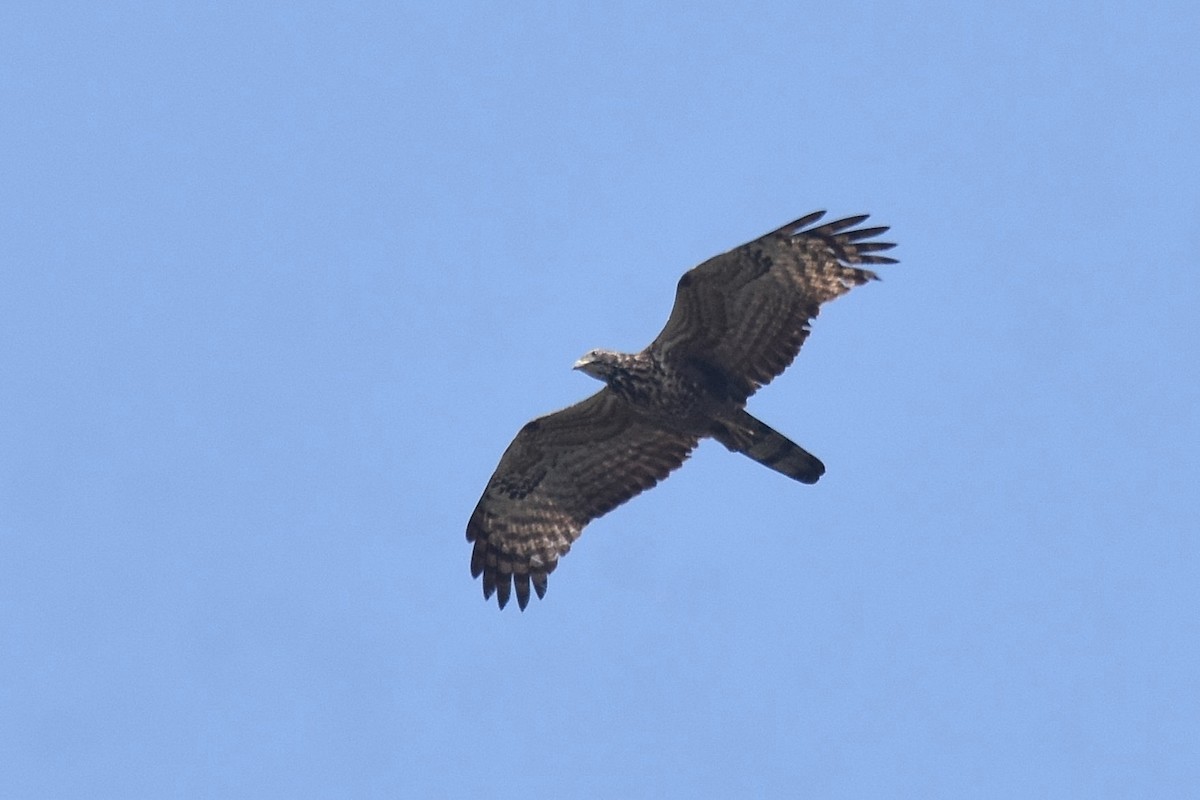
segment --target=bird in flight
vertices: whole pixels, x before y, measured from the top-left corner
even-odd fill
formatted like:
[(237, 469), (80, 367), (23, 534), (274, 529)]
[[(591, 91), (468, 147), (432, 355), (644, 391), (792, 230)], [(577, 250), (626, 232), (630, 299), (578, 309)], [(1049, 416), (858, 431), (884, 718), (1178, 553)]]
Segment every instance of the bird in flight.
[(801, 483), (814, 484), (826, 470), (819, 459), (745, 411), (747, 398), (782, 372), (796, 357), (822, 304), (879, 277), (863, 265), (893, 264), (897, 260), (878, 254), (895, 246), (875, 239), (889, 228), (860, 226), (867, 214), (817, 225), (825, 211), (807, 215), (761, 237), (708, 260), (685, 273), (678, 282), (675, 302), (665, 327), (643, 351), (634, 354), (592, 349), (573, 366), (607, 385), (577, 404), (528, 422), (505, 451), (468, 522), (466, 537), (473, 545), (470, 566), (473, 577), (481, 577), (485, 599), (495, 594), (502, 609), (514, 590), (521, 610), (528, 604), (531, 586), (540, 599), (546, 592), (548, 577), (588, 523), (656, 484), (684, 462), (702, 438), (709, 438)]

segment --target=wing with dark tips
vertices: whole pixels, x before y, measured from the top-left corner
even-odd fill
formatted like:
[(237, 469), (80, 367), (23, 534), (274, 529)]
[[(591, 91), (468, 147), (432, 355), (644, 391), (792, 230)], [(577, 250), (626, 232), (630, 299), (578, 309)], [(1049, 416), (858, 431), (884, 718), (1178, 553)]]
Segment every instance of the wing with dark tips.
[(825, 213), (816, 212), (709, 260), (687, 272), (680, 280), (669, 322), (647, 350), (695, 359), (720, 369), (744, 399), (785, 370), (799, 352), (821, 305), (878, 276), (864, 266), (896, 263), (895, 259), (877, 254), (895, 245), (873, 240), (889, 229), (885, 227), (858, 228), (868, 218), (866, 214), (814, 226)]
[(503, 455), (469, 521), (466, 538), (474, 544), (471, 560), (471, 575), (481, 578), (486, 599), (495, 594), (502, 609), (514, 589), (521, 609), (527, 605), (531, 588), (541, 598), (546, 590), (548, 577), (587, 523), (656, 484), (684, 462), (699, 441), (696, 436), (655, 427), (633, 413), (607, 387), (586, 400), (526, 424)]

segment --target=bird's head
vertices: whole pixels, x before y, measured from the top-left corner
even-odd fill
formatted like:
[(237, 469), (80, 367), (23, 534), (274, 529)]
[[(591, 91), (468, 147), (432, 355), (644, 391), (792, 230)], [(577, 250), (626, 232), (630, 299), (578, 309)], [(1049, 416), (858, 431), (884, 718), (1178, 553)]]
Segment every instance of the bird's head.
[(575, 362), (573, 368), (599, 380), (607, 382), (618, 362), (618, 353), (601, 349), (595, 349), (590, 351)]

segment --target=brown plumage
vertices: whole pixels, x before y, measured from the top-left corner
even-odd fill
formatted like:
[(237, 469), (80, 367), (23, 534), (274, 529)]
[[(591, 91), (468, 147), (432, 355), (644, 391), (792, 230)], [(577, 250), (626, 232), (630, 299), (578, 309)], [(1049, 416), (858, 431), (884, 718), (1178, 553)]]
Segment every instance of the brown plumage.
[(826, 470), (819, 460), (745, 411), (746, 399), (792, 363), (809, 332), (809, 326), (822, 304), (878, 276), (861, 266), (896, 263), (895, 259), (875, 254), (893, 247), (893, 243), (870, 241), (888, 228), (854, 228), (867, 218), (866, 214), (812, 227), (825, 213), (816, 212), (698, 265), (680, 279), (673, 309), (664, 330), (638, 355), (592, 350), (574, 366), (608, 384), (589, 399), (526, 424), (504, 453), (468, 523), (467, 540), (473, 542), (471, 573), (482, 577), (485, 599), (495, 593), (502, 609), (515, 589), (519, 606), (524, 610), (532, 589), (542, 598), (550, 574), (587, 523), (654, 485), (682, 464), (702, 438), (710, 437), (797, 481), (814, 484)]

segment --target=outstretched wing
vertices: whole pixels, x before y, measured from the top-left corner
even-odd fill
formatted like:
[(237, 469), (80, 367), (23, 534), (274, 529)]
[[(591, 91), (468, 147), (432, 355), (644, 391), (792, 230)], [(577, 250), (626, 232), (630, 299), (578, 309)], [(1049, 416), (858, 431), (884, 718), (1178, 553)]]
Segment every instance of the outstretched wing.
[(519, 605), (523, 610), (528, 602), (531, 584), (540, 598), (545, 594), (548, 576), (588, 522), (656, 484), (684, 462), (699, 441), (695, 435), (656, 428), (630, 412), (607, 387), (586, 400), (526, 424), (503, 455), (468, 523), (466, 538), (474, 543), (471, 561), (472, 576), (482, 576), (485, 599), (496, 593), (501, 609), (508, 602), (514, 584)]
[(743, 400), (782, 372), (795, 358), (809, 332), (810, 321), (817, 316), (820, 305), (878, 276), (861, 266), (896, 263), (895, 259), (874, 254), (894, 247), (890, 242), (868, 241), (889, 229), (885, 227), (856, 228), (868, 215), (851, 217), (811, 228), (826, 212), (812, 213), (762, 237), (710, 259), (684, 274), (678, 284), (675, 303), (665, 328), (647, 349), (664, 355), (702, 361), (706, 367), (720, 369), (733, 394)]

